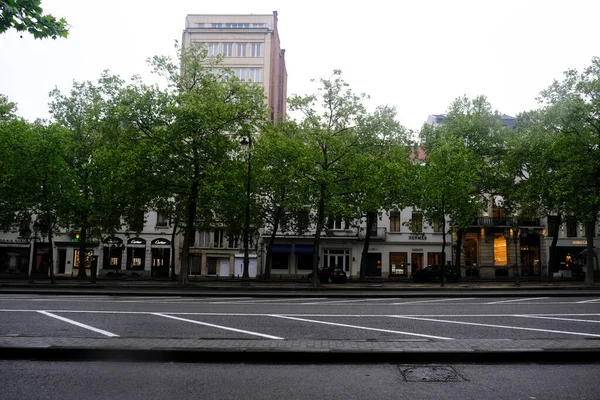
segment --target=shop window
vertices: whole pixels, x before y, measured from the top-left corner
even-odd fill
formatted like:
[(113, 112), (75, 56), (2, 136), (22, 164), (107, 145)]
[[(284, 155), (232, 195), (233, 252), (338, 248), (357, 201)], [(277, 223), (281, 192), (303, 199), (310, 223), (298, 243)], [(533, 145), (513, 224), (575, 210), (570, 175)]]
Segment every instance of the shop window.
[(507, 247), (507, 239), (502, 236), (496, 236), (494, 239), (494, 266), (505, 266), (508, 264)]
[(332, 267), (341, 268), (345, 271), (349, 272), (350, 266), (350, 259), (349, 255), (351, 250), (330, 250), (326, 249), (324, 252), (324, 268)]
[(279, 269), (286, 270), (288, 269), (288, 265), (289, 255), (288, 253), (273, 253), (271, 256), (271, 269)]
[(396, 252), (394, 253), (390, 253), (390, 275), (407, 275), (407, 252)]
[(440, 252), (428, 252), (427, 259), (427, 265), (442, 265), (442, 253)]

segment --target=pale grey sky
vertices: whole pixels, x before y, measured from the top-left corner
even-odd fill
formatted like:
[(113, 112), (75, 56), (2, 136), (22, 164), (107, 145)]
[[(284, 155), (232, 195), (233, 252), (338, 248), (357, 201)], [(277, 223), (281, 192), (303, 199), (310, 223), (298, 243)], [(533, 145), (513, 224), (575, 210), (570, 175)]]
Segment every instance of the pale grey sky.
[(48, 118), (48, 92), (56, 86), (65, 91), (69, 89), (73, 80), (95, 80), (105, 68), (126, 78), (137, 73), (147, 76), (146, 58), (156, 54), (173, 55), (173, 40), (180, 40), (186, 14), (220, 13), (263, 14), (278, 10), (281, 44), (285, 48), (288, 74), (288, 94), (312, 92), (311, 78), (328, 77), (334, 69), (341, 69), (345, 78), (357, 92), (365, 92), (371, 95), (370, 105), (386, 104), (397, 107), (399, 121), (408, 128), (419, 129), (429, 114), (443, 113), (454, 98), (463, 94), (473, 97), (480, 94), (486, 95), (496, 109), (511, 115), (536, 107), (535, 97), (567, 68), (584, 68), (594, 55), (600, 55), (600, 45), (597, 22), (600, 11), (599, 0), (373, 0), (353, 3), (336, 0), (271, 1), (267, 0), (213, 2), (182, 0), (163, 1), (151, 0), (41, 0), (44, 11), (66, 18), (72, 26), (68, 39), (39, 41), (24, 33), (22, 40), (14, 30), (0, 35), (0, 91), (18, 103), (20, 115), (28, 119)]

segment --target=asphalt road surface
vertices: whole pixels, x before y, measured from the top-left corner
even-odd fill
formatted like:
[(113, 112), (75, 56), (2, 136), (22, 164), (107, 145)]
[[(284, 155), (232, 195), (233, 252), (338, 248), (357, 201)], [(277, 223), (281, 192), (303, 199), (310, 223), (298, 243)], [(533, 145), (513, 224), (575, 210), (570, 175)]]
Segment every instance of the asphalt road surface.
[(0, 336), (176, 338), (233, 339), (387, 340), (426, 339), (442, 340), (463, 339), (479, 339), (600, 338), (600, 297), (551, 297), (487, 298), (474, 296), (469, 298), (448, 297), (422, 298), (291, 298), (214, 297), (206, 298), (174, 297), (126, 297), (95, 295), (85, 296), (29, 295), (14, 295), (2, 294), (0, 298)]
[(490, 365), (453, 364), (449, 365), (420, 365), (388, 364), (364, 365), (286, 365), (151, 363), (0, 361), (0, 385), (4, 400), (39, 399), (47, 400), (116, 399), (140, 400), (155, 399), (303, 399), (344, 399), (428, 399), (508, 399), (512, 400), (563, 399), (598, 399), (600, 391), (599, 365), (550, 365), (546, 364)]

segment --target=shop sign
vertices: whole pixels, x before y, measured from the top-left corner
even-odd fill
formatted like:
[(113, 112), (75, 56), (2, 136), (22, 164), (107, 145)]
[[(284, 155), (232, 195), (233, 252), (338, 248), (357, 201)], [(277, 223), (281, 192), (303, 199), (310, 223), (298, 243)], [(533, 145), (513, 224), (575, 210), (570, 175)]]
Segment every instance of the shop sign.
[(30, 241), (26, 239), (0, 239), (0, 243), (11, 244), (28, 244)]
[(587, 240), (575, 240), (571, 243), (574, 245), (587, 245)]
[(378, 248), (376, 247), (371, 247), (367, 250), (370, 251), (378, 251)]
[(411, 234), (413, 235), (409, 235), (409, 240), (427, 240), (427, 238), (425, 234)]
[(423, 248), (412, 248), (411, 251), (414, 252), (423, 252)]
[(152, 245), (169, 245), (170, 243), (170, 241), (166, 239), (160, 238), (159, 238), (152, 241)]
[(147, 242), (144, 239), (140, 238), (133, 238), (128, 240), (128, 244), (144, 244)]
[(109, 238), (105, 239), (104, 243), (109, 244), (122, 244), (123, 240), (117, 237), (107, 237)]

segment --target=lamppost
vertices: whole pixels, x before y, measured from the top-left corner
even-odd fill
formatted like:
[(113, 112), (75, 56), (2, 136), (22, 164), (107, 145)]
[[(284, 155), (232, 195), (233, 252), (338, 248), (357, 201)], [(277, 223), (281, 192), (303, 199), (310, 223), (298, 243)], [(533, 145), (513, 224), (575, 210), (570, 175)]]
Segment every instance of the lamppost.
[(512, 240), (514, 244), (515, 252), (515, 262), (513, 268), (515, 275), (515, 282), (516, 286), (520, 286), (520, 282), (519, 259), (518, 250), (519, 232), (519, 228), (517, 220), (515, 219), (512, 225), (512, 239), (510, 233), (508, 226), (504, 232), (504, 236), (507, 241), (507, 245)]
[(250, 280), (249, 273), (249, 241), (250, 219), (250, 206), (251, 184), (251, 155), (252, 137), (248, 132), (248, 137), (244, 137), (240, 142), (242, 146), (247, 147), (247, 166), (246, 189), (245, 219), (244, 230), (244, 251), (243, 264), (242, 285), (248, 285)]

